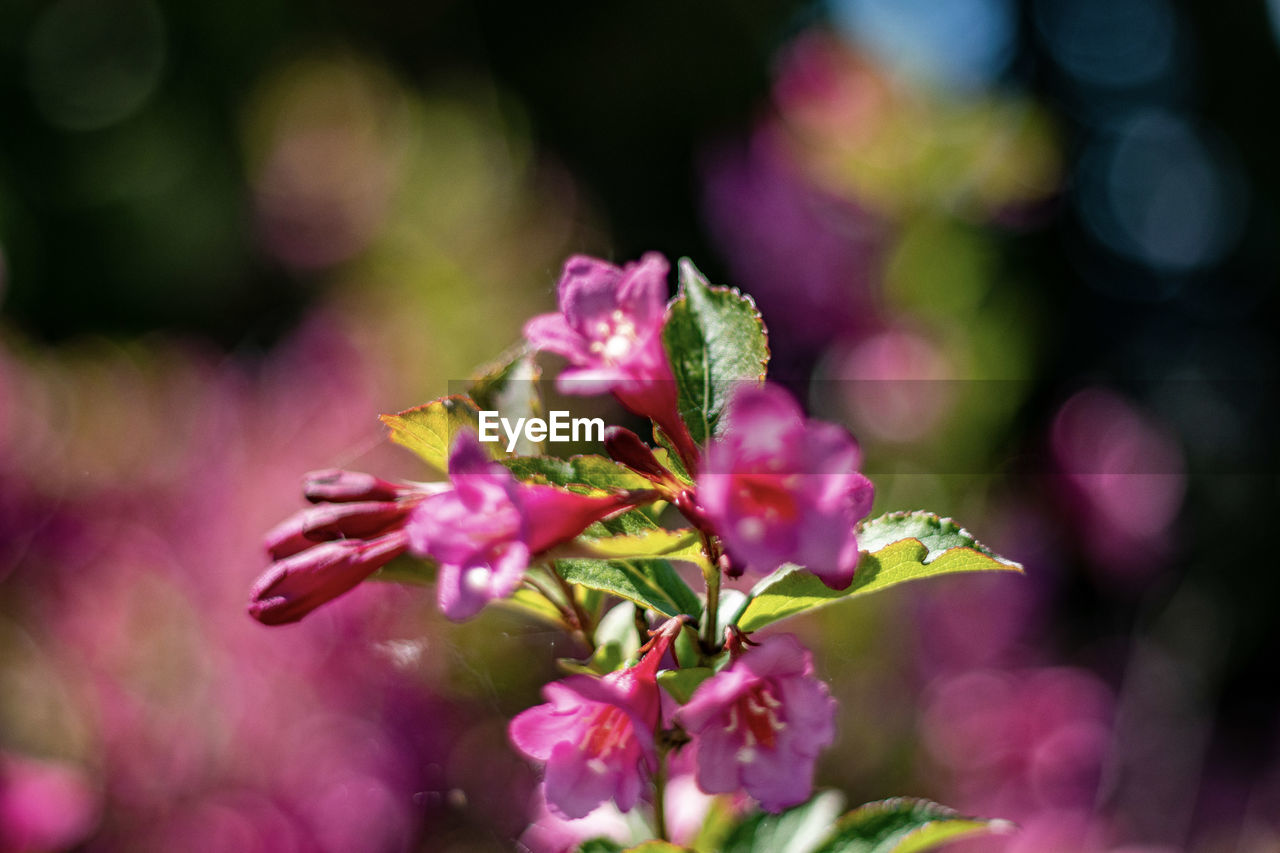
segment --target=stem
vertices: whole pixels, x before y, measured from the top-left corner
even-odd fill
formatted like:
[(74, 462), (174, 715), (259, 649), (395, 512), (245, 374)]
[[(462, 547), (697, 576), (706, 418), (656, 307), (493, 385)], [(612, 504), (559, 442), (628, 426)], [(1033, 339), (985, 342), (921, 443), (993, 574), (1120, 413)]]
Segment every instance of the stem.
[(578, 628), (577, 623), (578, 619), (577, 614), (558, 598), (553, 592), (540, 582), (531, 574), (526, 574), (523, 579), (524, 583), (542, 596), (558, 610), (566, 625), (572, 628)]
[(665, 799), (665, 790), (667, 778), (667, 748), (659, 745), (658, 758), (658, 764), (654, 779), (655, 792), (654, 811), (655, 828), (659, 841), (669, 841), (669, 834), (667, 829)]
[(718, 645), (719, 639), (716, 635), (721, 581), (719, 568), (717, 563), (712, 563), (711, 569), (704, 574), (707, 594), (707, 610), (705, 622), (703, 629), (703, 644), (708, 650), (715, 649)]
[(572, 585), (565, 580), (553, 566), (549, 566), (549, 571), (559, 586), (573, 612), (574, 618), (585, 641), (591, 649), (595, 649), (594, 631), (595, 627), (591, 619), (582, 607), (575, 594)]

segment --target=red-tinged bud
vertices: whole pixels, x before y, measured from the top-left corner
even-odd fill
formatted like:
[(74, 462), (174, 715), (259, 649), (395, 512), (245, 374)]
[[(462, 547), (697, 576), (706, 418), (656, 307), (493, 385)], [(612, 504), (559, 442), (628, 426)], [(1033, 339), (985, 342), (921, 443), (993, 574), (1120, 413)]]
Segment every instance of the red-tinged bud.
[(406, 551), (408, 538), (402, 529), (370, 541), (348, 540), (324, 543), (275, 562), (254, 586), (248, 610), (251, 616), (264, 624), (277, 625), (297, 622), (319, 606), (351, 590), (379, 568)]
[(304, 477), (304, 496), (313, 503), (325, 502), (392, 501), (405, 492), (404, 488), (369, 474), (338, 469), (327, 469), (308, 473)]
[(604, 435), (604, 443), (606, 450), (613, 459), (644, 477), (660, 485), (669, 486), (676, 486), (670, 472), (662, 466), (648, 446), (631, 430), (618, 426), (613, 426), (606, 429)]
[(375, 502), (371, 501), (321, 505), (300, 511), (269, 531), (265, 538), (266, 549), (274, 561), (294, 555), (319, 542), (340, 539), (367, 539), (378, 535), (399, 524), (412, 507), (411, 502)]

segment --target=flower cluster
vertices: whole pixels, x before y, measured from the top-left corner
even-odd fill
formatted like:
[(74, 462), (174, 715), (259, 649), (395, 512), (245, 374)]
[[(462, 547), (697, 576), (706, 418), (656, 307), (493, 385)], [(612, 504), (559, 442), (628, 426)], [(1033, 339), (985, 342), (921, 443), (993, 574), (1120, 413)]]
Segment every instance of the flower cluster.
[[(567, 394), (611, 394), (624, 408), (653, 422), (654, 446), (622, 426), (606, 430), (603, 455), (560, 459), (486, 452), (468, 419), (479, 410), (466, 397), (450, 397), (385, 418), (395, 440), (449, 471), (447, 484), (397, 484), (346, 472), (323, 472), (308, 478), (306, 497), (320, 504), (291, 518), (267, 536), (272, 567), (255, 588), (250, 613), (267, 624), (295, 621), (363, 580), (392, 559), (405, 554), (433, 570), (440, 611), (453, 620), (470, 619), (494, 600), (557, 619), (590, 653), (569, 678), (544, 686), (545, 703), (520, 713), (510, 724), (510, 740), (522, 755), (544, 767), (538, 808), (561, 829), (608, 810), (626, 812), (649, 803), (657, 837), (668, 838), (664, 790), (676, 762), (703, 796), (748, 796), (767, 811), (779, 812), (810, 797), (818, 754), (835, 740), (836, 702), (816, 675), (812, 654), (791, 634), (752, 635), (782, 615), (751, 615), (750, 598), (733, 612), (721, 607), (721, 578), (760, 574), (764, 591), (808, 582), (804, 608), (849, 590), (860, 562), (859, 533), (875, 496), (854, 440), (841, 426), (808, 419), (790, 393), (766, 382), (767, 336), (753, 302), (732, 289), (711, 287), (687, 261), (681, 264), (679, 294), (667, 300), (667, 260), (652, 253), (622, 268), (581, 255), (567, 260), (558, 287), (560, 310), (528, 321), (523, 359), (547, 350), (568, 360), (557, 386)], [(477, 400), (516, 373), (514, 362), (476, 381)], [(699, 597), (670, 562), (692, 563), (706, 586)], [(604, 618), (619, 597), (637, 605), (635, 619)], [(880, 541), (897, 525), (920, 522), (910, 513), (881, 518)], [(658, 522), (662, 507), (673, 506), (690, 526), (676, 529)], [(882, 586), (910, 578), (876, 577)], [(990, 568), (1010, 568), (992, 555)]]

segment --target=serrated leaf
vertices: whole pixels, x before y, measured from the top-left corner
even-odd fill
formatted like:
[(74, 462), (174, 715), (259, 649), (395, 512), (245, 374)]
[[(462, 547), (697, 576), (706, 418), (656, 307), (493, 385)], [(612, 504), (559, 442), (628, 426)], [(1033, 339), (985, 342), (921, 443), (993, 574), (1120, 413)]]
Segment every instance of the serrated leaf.
[(717, 427), (735, 385), (742, 382), (758, 382), (764, 379), (770, 354), (764, 322), (752, 299), (731, 288), (713, 287), (688, 259), (679, 262), (679, 293), (669, 307), (663, 331), (663, 340), (676, 380), (680, 412), (695, 442), (702, 443), (717, 434)]
[(800, 805), (778, 814), (759, 813), (749, 816), (730, 833), (723, 846), (723, 853), (810, 853), (830, 835), (832, 827), (843, 805), (843, 796), (834, 791), (825, 791)]
[[(471, 382), (470, 395), (479, 409), (494, 411), (509, 419), (537, 417), (542, 416), (542, 405), (537, 383), (541, 373), (530, 349), (524, 344), (503, 355), (495, 362), (481, 369)], [(522, 454), (535, 454), (543, 452), (542, 442), (531, 442), (522, 432), (516, 441), (515, 452)]]
[(595, 560), (567, 559), (555, 561), (556, 568), (568, 582), (610, 593), (667, 616), (686, 614), (697, 619), (702, 603), (666, 560)]
[(1008, 821), (977, 818), (962, 815), (951, 809), (923, 799), (896, 798), (863, 805), (841, 817), (830, 836), (814, 853), (921, 853), (945, 843), (987, 834), (1008, 834), (1015, 826)]
[[(438, 471), (447, 472), (449, 453), (456, 435), (462, 428), (478, 433), (478, 409), (470, 398), (460, 395), (452, 395), (394, 414), (380, 414), (380, 420), (389, 428), (392, 441), (409, 449)], [(501, 452), (498, 444), (484, 444), (491, 454)]]
[(659, 672), (657, 678), (658, 682), (678, 703), (682, 705), (688, 702), (699, 685), (708, 678), (715, 674), (714, 670), (708, 667), (691, 667)]
[(753, 631), (783, 619), (843, 600), (880, 591), (902, 583), (939, 575), (983, 571), (1023, 572), (1020, 565), (996, 555), (951, 520), (923, 512), (887, 514), (859, 525), (859, 544), (876, 550), (863, 553), (851, 585), (843, 590), (832, 590), (810, 573), (796, 566), (784, 566), (758, 583), (735, 615), (732, 623), (745, 631)]
[(585, 454), (564, 459), (550, 456), (519, 456), (501, 460), (517, 479), (527, 483), (556, 485), (568, 488), (579, 487), (578, 491), (643, 490), (653, 488), (650, 482), (610, 459), (599, 455)]

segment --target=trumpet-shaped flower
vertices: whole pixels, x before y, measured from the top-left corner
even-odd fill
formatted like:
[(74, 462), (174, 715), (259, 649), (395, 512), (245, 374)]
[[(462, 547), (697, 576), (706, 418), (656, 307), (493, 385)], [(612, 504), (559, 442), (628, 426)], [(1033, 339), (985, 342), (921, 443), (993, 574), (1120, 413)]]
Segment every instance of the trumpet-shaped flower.
[(786, 562), (802, 565), (831, 587), (839, 590), (850, 584), (859, 558), (854, 525), (870, 511), (874, 493), (872, 483), (857, 470), (861, 453), (851, 436), (838, 425), (808, 420), (792, 397), (779, 387), (767, 386), (739, 389), (727, 407), (728, 430), (708, 446), (698, 475), (698, 504), (722, 538), (733, 561), (750, 571), (769, 572)]
[(548, 485), (519, 484), (507, 469), (489, 459), (473, 434), (463, 433), (456, 439), (449, 460), (451, 488), (423, 499), (413, 510), (406, 525), (410, 550), (417, 556), (434, 559), (439, 565), (437, 591), (440, 610), (451, 619), (464, 620), (475, 615), (491, 600), (507, 597), (516, 589), (531, 559), (578, 536), (588, 525), (637, 502), (644, 495), (628, 494), (584, 495)]
[(612, 800), (624, 813), (636, 805), (648, 778), (658, 767), (654, 735), (660, 719), (660, 699), (656, 676), (661, 660), (684, 621), (673, 618), (658, 630), (648, 651), (638, 664), (597, 678), (581, 674), (545, 686), (542, 691), (547, 703), (524, 711), (510, 723), (510, 736), (516, 748), (530, 759), (545, 763), (544, 796), (551, 811), (562, 818), (573, 819), (585, 817), (601, 804)]
[(667, 292), (668, 261), (658, 253), (648, 253), (639, 260), (620, 268), (601, 260), (577, 255), (566, 260), (558, 286), (559, 312), (535, 316), (525, 326), (524, 335), (535, 348), (554, 352), (567, 358), (572, 366), (561, 373), (558, 386), (564, 393), (595, 394), (610, 392), (628, 409), (655, 421), (691, 461), (696, 450), (678, 413), (676, 386), (662, 340)]
[(821, 749), (833, 743), (836, 705), (823, 683), (814, 677), (811, 654), (791, 635), (775, 635), (739, 655), (729, 666), (699, 686), (688, 703), (676, 712), (675, 718), (691, 735), (698, 786), (707, 794), (729, 793), (744, 789), (766, 809), (775, 812), (804, 801), (811, 793), (815, 761)]

